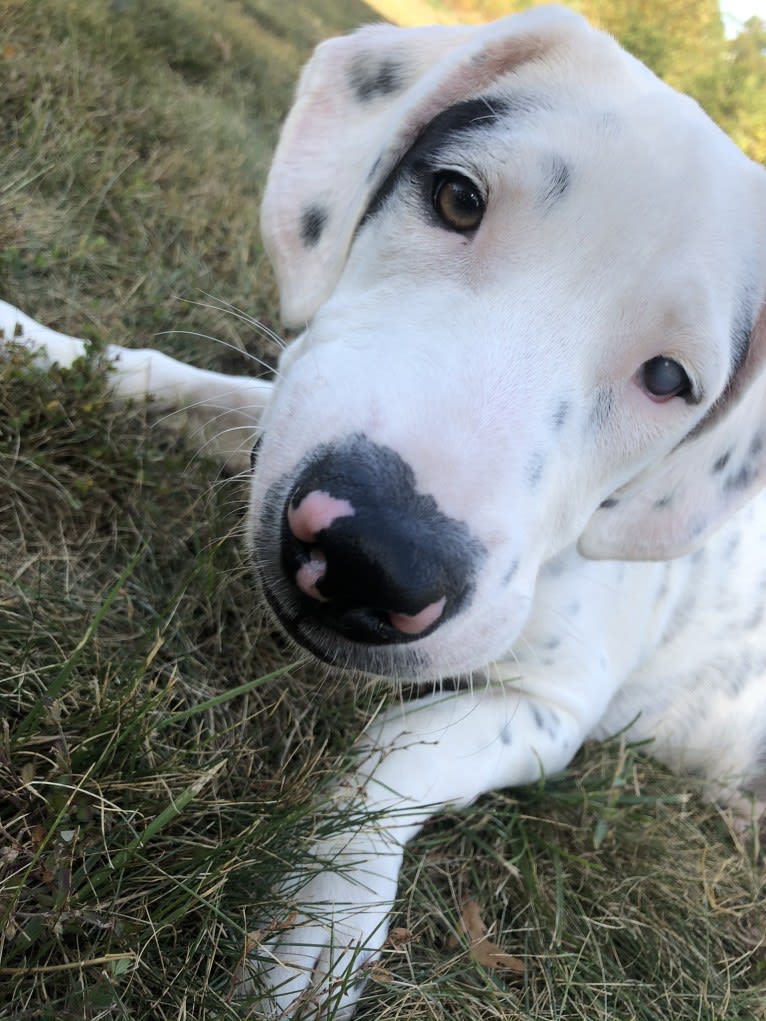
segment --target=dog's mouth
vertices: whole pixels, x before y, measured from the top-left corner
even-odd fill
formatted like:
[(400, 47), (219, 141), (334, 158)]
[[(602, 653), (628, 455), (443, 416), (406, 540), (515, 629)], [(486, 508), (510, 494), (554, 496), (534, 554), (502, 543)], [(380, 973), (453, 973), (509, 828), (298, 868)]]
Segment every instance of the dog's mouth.
[(422, 651), (413, 649), (411, 644), (399, 642), (395, 644), (382, 641), (377, 644), (364, 643), (354, 640), (333, 627), (323, 625), (314, 614), (307, 613), (300, 600), (288, 595), (278, 595), (279, 588), (284, 588), (284, 581), (280, 578), (275, 579), (262, 569), (259, 573), (260, 587), (266, 602), (277, 625), (296, 643), (317, 659), (335, 668), (383, 678), (421, 677), (428, 674), (429, 659)]

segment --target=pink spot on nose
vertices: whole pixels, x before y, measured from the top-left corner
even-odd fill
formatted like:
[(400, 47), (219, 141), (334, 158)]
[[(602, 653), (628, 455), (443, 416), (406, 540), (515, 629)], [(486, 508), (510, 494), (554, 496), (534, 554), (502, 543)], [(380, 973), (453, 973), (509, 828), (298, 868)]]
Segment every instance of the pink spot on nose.
[(326, 572), (326, 558), (320, 549), (314, 548), (310, 552), (308, 561), (300, 566), (296, 573), (295, 580), (297, 587), (306, 595), (321, 602), (327, 602), (326, 598), (318, 590), (316, 586)]
[(305, 496), (297, 507), (290, 503), (287, 513), (289, 527), (295, 538), (304, 543), (314, 543), (319, 532), (327, 529), (336, 519), (355, 515), (355, 510), (349, 501), (332, 497), (329, 493), (321, 490), (313, 490)]
[(389, 620), (392, 626), (403, 633), (414, 635), (420, 634), (433, 624), (443, 613), (446, 602), (446, 597), (442, 597), (414, 615), (393, 612), (389, 612)]

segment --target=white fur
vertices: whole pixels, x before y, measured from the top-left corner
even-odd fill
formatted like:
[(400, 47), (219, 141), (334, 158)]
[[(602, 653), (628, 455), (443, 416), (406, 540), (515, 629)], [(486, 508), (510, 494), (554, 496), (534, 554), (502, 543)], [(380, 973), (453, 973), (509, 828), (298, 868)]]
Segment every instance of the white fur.
[[(358, 748), (358, 771), (334, 795), (377, 819), (315, 849), (321, 867), (299, 893), (297, 923), (258, 952), (276, 1014), (308, 1017), (324, 1003), (336, 1018), (350, 1017), (362, 986), (352, 978), (384, 942), (404, 845), (441, 805), (465, 805), (493, 788), (526, 783), (565, 767), (584, 740), (625, 730), (629, 739), (653, 738), (652, 753), (675, 769), (694, 771), (722, 801), (762, 789), (766, 751), (766, 640), (761, 622), (766, 594), (764, 469), (766, 313), (766, 173), (744, 157), (691, 100), (672, 91), (609, 39), (569, 12), (553, 8), (528, 12), (481, 28), (402, 30), (376, 26), (322, 45), (305, 72), (272, 169), (264, 205), (264, 235), (279, 277), (286, 319), (309, 325), (282, 357), (279, 380), (262, 419), (264, 440), (253, 480), (248, 532), (257, 549), (265, 494), (314, 448), (359, 432), (398, 453), (443, 513), (466, 524), (486, 550), (471, 600), (460, 612), (420, 640), (425, 682), (456, 674), (473, 676), (472, 691), (422, 697), (373, 721)], [(359, 225), (368, 202), (426, 123), (451, 104), (487, 95), (496, 100), (532, 97), (530, 111), (500, 116), (441, 156), (448, 166), (482, 183), (488, 197), (485, 218), (473, 239), (429, 222), (409, 185), (396, 186), (369, 222)], [(112, 350), (118, 394), (136, 393), (132, 358), (153, 375), (137, 389), (168, 392), (172, 402), (206, 401), (254, 416), (265, 401), (264, 385), (203, 374), (153, 353)], [(653, 403), (636, 381), (640, 365), (659, 354), (682, 362), (702, 395), (699, 403)], [(2, 310), (55, 360), (71, 358), (73, 341), (43, 330), (7, 306)], [(363, 102), (348, 83), (377, 61), (402, 73), (399, 88), (372, 87)], [(734, 340), (749, 315), (750, 352), (733, 380)], [(544, 199), (555, 161), (568, 167), (568, 186), (558, 198)], [(305, 242), (305, 212), (315, 207), (327, 215), (315, 239)]]

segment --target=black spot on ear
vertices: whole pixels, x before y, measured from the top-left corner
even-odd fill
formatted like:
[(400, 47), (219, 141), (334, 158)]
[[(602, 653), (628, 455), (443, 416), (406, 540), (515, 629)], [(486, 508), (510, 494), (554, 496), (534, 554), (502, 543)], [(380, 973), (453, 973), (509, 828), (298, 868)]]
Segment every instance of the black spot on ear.
[(711, 471), (712, 474), (718, 474), (725, 468), (731, 457), (732, 451), (730, 448), (714, 462)]
[(318, 204), (314, 204), (305, 208), (301, 216), (300, 236), (305, 246), (309, 248), (314, 247), (318, 244), (328, 219), (328, 212), (326, 208)]
[(361, 103), (367, 103), (377, 98), (392, 95), (402, 90), (408, 81), (404, 66), (400, 61), (390, 58), (379, 61), (367, 54), (360, 54), (352, 63), (348, 71), (348, 82), (356, 100)]
[(617, 498), (610, 497), (601, 502), (600, 506), (599, 504), (600, 509), (611, 509), (618, 505), (619, 501)]

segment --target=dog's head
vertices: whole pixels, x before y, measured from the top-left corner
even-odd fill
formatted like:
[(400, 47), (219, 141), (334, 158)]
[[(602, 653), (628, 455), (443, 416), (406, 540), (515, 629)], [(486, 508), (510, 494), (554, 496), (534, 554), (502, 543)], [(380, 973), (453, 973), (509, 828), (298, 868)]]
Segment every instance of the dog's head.
[(506, 652), (524, 624), (540, 565), (574, 542), (587, 557), (658, 559), (688, 553), (761, 486), (766, 466), (765, 375), (766, 176), (715, 127), (693, 101), (674, 92), (603, 34), (563, 8), (539, 8), (484, 27), (404, 30), (379, 25), (321, 45), (304, 73), (271, 170), (263, 208), (263, 234), (279, 280), (285, 321), (307, 328), (282, 359), (253, 482), (248, 531), (267, 597), (291, 635), (325, 660), (373, 673), (430, 677), (476, 669)]

